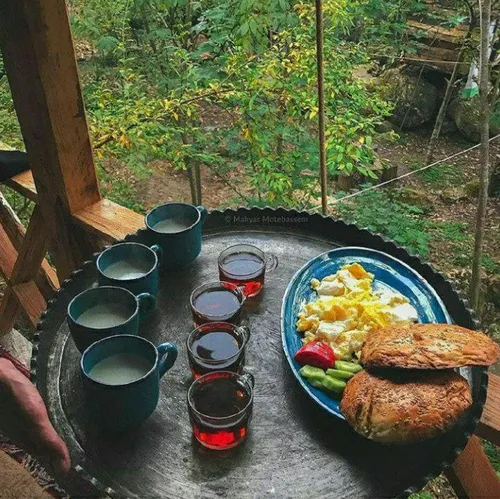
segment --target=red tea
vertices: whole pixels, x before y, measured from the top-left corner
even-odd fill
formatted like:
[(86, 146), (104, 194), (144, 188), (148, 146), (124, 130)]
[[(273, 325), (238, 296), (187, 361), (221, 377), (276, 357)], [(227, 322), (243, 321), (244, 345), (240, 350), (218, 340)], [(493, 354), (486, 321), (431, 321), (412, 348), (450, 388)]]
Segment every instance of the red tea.
[[(258, 294), (264, 284), (265, 268), (266, 266), (264, 256), (257, 247), (255, 250), (236, 249), (233, 251), (229, 249), (222, 253), (219, 259), (219, 271), (220, 279), (230, 283), (241, 288), (245, 297), (252, 297)], [(239, 245), (245, 247), (247, 245)]]
[(209, 448), (219, 450), (232, 448), (242, 442), (247, 435), (252, 408), (251, 391), (247, 384), (237, 376), (228, 377), (228, 373), (214, 373), (198, 381), (199, 385), (190, 389), (189, 412), (194, 434), (197, 440), (203, 445)]
[(199, 325), (209, 322), (220, 321), (229, 322), (235, 324), (239, 322), (241, 310), (241, 301), (234, 291), (221, 286), (213, 289), (207, 289), (192, 298), (192, 310), (195, 323)]
[(249, 338), (249, 329), (244, 327), (239, 328), (231, 324), (222, 322), (223, 323), (209, 323), (202, 325), (193, 331), (189, 336), (187, 341), (189, 362), (194, 377), (197, 378), (207, 373), (220, 370), (236, 372), (240, 372), (243, 366), (245, 353), (244, 348)]

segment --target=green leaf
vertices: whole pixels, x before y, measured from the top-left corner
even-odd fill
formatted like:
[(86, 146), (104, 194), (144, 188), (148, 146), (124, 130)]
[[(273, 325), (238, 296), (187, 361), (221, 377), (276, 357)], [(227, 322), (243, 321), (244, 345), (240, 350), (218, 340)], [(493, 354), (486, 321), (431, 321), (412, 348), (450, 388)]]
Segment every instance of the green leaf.
[(119, 43), (119, 40), (116, 38), (112, 36), (103, 36), (105, 37), (101, 37), (97, 43), (97, 47), (99, 50), (106, 51), (110, 51), (115, 50)]

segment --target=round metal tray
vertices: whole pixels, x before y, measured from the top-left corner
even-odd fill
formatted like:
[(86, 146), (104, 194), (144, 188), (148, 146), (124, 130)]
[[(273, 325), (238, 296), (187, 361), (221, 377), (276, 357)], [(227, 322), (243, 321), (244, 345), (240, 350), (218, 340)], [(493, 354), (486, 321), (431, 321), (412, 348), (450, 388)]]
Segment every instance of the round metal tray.
[[(486, 396), (487, 376), (483, 368), (462, 369), (471, 386), (474, 406), (452, 431), (441, 437), (411, 446), (393, 447), (376, 444), (355, 434), (345, 422), (331, 416), (315, 405), (299, 387), (283, 355), (280, 330), (280, 309), (284, 291), (294, 273), (308, 260), (332, 248), (350, 245), (370, 247), (388, 253), (410, 265), (435, 288), (456, 323), (471, 328), (478, 326), (471, 312), (450, 283), (428, 265), (381, 237), (338, 220), (292, 211), (253, 208), (212, 212), (206, 219), (202, 252), (194, 263), (182, 271), (162, 273), (157, 310), (141, 324), (140, 334), (157, 344), (166, 341), (176, 342), (180, 349), (180, 358), (161, 383), (160, 401), (156, 412), (138, 429), (116, 439), (89, 425), (86, 415), (79, 371), (79, 353), (70, 337), (65, 318), (67, 304), (74, 295), (93, 284), (96, 278), (95, 260), (87, 262), (64, 283), (42, 318), (36, 334), (31, 367), (33, 379), (46, 402), (51, 420), (68, 445), (79, 479), (60, 477), (60, 482), (71, 494), (89, 496), (105, 493), (112, 497), (167, 498), (333, 498), (350, 498), (403, 496), (417, 490), (451, 463), (467, 442), (481, 414)], [(193, 326), (188, 304), (191, 291), (197, 284), (217, 278), (217, 257), (224, 248), (234, 243), (251, 243), (278, 258), (278, 267), (266, 276), (265, 288), (258, 297), (245, 304), (252, 331), (245, 368), (256, 377), (254, 414), (248, 439), (242, 446), (226, 452), (207, 451), (193, 441), (186, 406), (186, 394), (190, 379), (184, 340)], [(144, 230), (126, 239), (152, 243)]]

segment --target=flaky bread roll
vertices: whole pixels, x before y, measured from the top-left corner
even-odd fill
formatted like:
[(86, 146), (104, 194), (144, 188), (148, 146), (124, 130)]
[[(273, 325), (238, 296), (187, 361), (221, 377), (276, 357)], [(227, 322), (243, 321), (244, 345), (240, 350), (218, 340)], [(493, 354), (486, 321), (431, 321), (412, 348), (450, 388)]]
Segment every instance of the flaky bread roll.
[(467, 381), (453, 371), (395, 372), (388, 377), (381, 377), (365, 370), (357, 374), (347, 383), (340, 405), (342, 412), (349, 424), (359, 433), (370, 439), (387, 444), (407, 444), (436, 436), (452, 427), (471, 404), (472, 399)]
[(413, 324), (411, 325), (392, 325), (369, 334), (363, 346), (361, 354), (361, 363), (366, 367), (392, 367), (422, 369), (446, 369), (465, 366), (472, 366), (476, 365), (485, 366), (495, 363), (500, 354), (500, 346), (483, 333), (467, 329), (456, 325), (440, 324)]

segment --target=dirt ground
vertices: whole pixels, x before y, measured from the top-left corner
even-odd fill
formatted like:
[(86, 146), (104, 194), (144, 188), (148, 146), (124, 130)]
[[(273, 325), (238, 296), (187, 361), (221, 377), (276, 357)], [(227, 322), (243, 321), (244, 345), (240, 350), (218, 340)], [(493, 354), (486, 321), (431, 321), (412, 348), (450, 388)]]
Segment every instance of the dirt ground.
[[(397, 187), (406, 186), (423, 190), (435, 207), (430, 217), (432, 220), (467, 223), (471, 234), (475, 232), (477, 207), (477, 198), (469, 196), (454, 202), (446, 202), (442, 200), (441, 192), (453, 186), (448, 184), (436, 185), (431, 187), (420, 180), (417, 174), (393, 183)], [(389, 160), (392, 164), (398, 166), (398, 175), (404, 174), (410, 170), (412, 165), (420, 164), (422, 167), (431, 132), (431, 129), (421, 129), (414, 132), (409, 132), (402, 134), (403, 142), (379, 148), (379, 152), (382, 157)], [(491, 197), (488, 202), (485, 232), (485, 252), (500, 262), (500, 197)], [(471, 151), (444, 162), (444, 165), (451, 165), (459, 172), (464, 184), (479, 177), (480, 158), (479, 147)], [(474, 145), (462, 138), (457, 132), (441, 138), (436, 149), (434, 161), (451, 156)], [(490, 143), (490, 161), (492, 165), (500, 162), (500, 137)], [(430, 258), (432, 262), (439, 265), (440, 259), (446, 248), (433, 246)], [(435, 165), (432, 170), (439, 169), (442, 165)]]
[[(159, 204), (174, 201), (191, 202), (191, 194), (187, 172), (175, 170), (165, 161), (155, 161), (150, 164), (152, 175), (144, 182), (137, 185), (138, 198), (147, 210)], [(202, 166), (200, 170), (202, 189), (202, 204), (209, 209), (227, 205), (237, 203), (238, 191), (248, 195), (249, 188), (242, 185), (243, 172), (237, 169), (224, 177), (219, 176), (211, 171), (206, 167)], [(236, 186), (237, 193), (232, 186)]]

